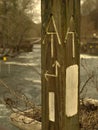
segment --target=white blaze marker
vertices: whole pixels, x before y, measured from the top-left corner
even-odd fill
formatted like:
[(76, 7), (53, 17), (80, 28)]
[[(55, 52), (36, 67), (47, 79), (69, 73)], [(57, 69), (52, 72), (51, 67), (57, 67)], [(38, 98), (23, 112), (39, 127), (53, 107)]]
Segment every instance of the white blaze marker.
[(55, 96), (54, 92), (49, 92), (49, 120), (54, 122), (55, 120)]
[(66, 98), (65, 96), (66, 102), (66, 108), (65, 109), (67, 117), (71, 117), (75, 115), (76, 113), (77, 115), (78, 109), (78, 65), (76, 64), (74, 65), (73, 65), (67, 68), (66, 71)]

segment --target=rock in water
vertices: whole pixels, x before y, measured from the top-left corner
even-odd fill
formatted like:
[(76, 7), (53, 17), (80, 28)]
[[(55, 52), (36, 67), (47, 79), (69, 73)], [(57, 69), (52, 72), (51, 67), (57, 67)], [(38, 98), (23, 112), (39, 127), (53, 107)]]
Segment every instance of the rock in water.
[(26, 116), (23, 115), (25, 114), (18, 112), (20, 113), (16, 112), (18, 113), (12, 113), (10, 117), (11, 121), (11, 123), (17, 127), (22, 130), (41, 130), (41, 122), (38, 121), (30, 118)]

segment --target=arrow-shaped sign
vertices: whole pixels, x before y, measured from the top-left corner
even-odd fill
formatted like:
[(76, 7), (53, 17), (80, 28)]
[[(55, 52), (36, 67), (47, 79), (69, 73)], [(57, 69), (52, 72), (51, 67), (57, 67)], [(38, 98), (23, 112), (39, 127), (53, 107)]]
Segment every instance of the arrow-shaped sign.
[(49, 74), (47, 70), (45, 74), (45, 79), (48, 80), (48, 77), (58, 77), (58, 67), (60, 67), (60, 65), (58, 61), (56, 60), (54, 64), (53, 63), (52, 67), (55, 67), (55, 74)]
[(54, 64), (53, 63), (52, 67), (55, 67), (55, 74), (57, 78), (58, 75), (58, 67), (60, 67), (60, 65), (58, 61), (56, 60)]
[(65, 39), (65, 43), (67, 41), (68, 35), (72, 35), (72, 54), (74, 55), (72, 55), (74, 59), (75, 55), (75, 32), (67, 32), (66, 38)]
[[(48, 25), (46, 29), (46, 33), (43, 39), (42, 44), (46, 44), (45, 43), (46, 38), (50, 35), (51, 40), (50, 38), (51, 53), (51, 56), (53, 59), (54, 55), (54, 37), (56, 34), (57, 38), (57, 42), (60, 46), (61, 44), (61, 40), (57, 29), (55, 20), (53, 16), (53, 14), (50, 18)], [(52, 27), (54, 31), (49, 30), (49, 29), (52, 25), (54, 27)]]
[[(45, 40), (48, 34), (49, 35), (56, 35), (57, 36), (58, 44), (61, 45), (62, 44), (61, 41), (57, 28), (55, 20), (53, 16), (53, 14), (50, 18), (49, 22), (46, 29), (46, 34), (44, 38), (43, 39), (42, 44), (45, 44)], [(49, 27), (52, 25), (53, 25), (54, 31), (49, 31)]]
[[(75, 58), (75, 38), (76, 32), (74, 28), (74, 31), (71, 31), (71, 26), (74, 26), (72, 27), (76, 26), (74, 24), (74, 18), (75, 17), (71, 16), (70, 21), (70, 25), (67, 30), (67, 32), (65, 36), (65, 43), (66, 43), (69, 35), (73, 36), (72, 37), (72, 57)], [(72, 24), (73, 25), (71, 25), (71, 24)]]

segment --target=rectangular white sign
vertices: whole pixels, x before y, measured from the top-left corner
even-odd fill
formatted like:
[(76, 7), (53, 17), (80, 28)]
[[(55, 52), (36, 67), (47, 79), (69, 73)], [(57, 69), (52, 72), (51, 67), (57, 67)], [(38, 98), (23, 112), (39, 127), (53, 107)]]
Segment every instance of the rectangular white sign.
[(54, 122), (55, 120), (55, 96), (54, 92), (49, 92), (49, 120)]
[(66, 108), (65, 106), (66, 115), (69, 117), (74, 116), (76, 113), (77, 115), (78, 109), (78, 65), (74, 64), (76, 65), (69, 66), (66, 70), (66, 94), (65, 98), (66, 104), (65, 103)]

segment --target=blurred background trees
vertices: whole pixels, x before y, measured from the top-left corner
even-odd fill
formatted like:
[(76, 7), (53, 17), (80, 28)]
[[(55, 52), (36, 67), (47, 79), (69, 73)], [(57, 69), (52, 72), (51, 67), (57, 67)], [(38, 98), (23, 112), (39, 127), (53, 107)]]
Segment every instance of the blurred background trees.
[[(23, 50), (23, 46), (28, 47), (26, 48), (31, 48), (30, 41), (31, 40), (27, 41), (25, 40), (28, 39), (35, 37), (40, 37), (41, 24), (35, 24), (33, 20), (38, 21), (36, 20), (40, 17), (42, 17), (33, 9), (38, 7), (38, 5), (37, 1), (40, 1), (38, 0), (0, 0), (0, 48), (3, 48), (2, 54), (4, 52), (5, 48), (9, 48), (13, 50), (13, 51), (17, 51), (21, 49), (22, 48)], [(98, 0), (81, 0), (81, 38), (81, 42), (85, 44), (86, 43), (92, 39), (90, 38), (96, 35), (94, 34), (98, 35), (98, 16), (97, 18), (98, 12)], [(40, 13), (40, 9), (38, 8), (38, 9)]]
[(40, 25), (36, 25), (32, 20), (33, 16), (33, 0), (0, 0), (0, 47), (3, 48), (2, 54), (6, 48), (9, 48), (13, 50), (14, 51), (19, 51), (21, 45), (25, 40), (25, 39), (29, 37), (29, 38), (35, 36), (40, 36)]
[(98, 35), (98, 0), (80, 0), (84, 2), (82, 3), (81, 8), (81, 38), (83, 41), (85, 37), (85, 42), (87, 42), (86, 37), (88, 39), (94, 36), (92, 35), (94, 34)]

